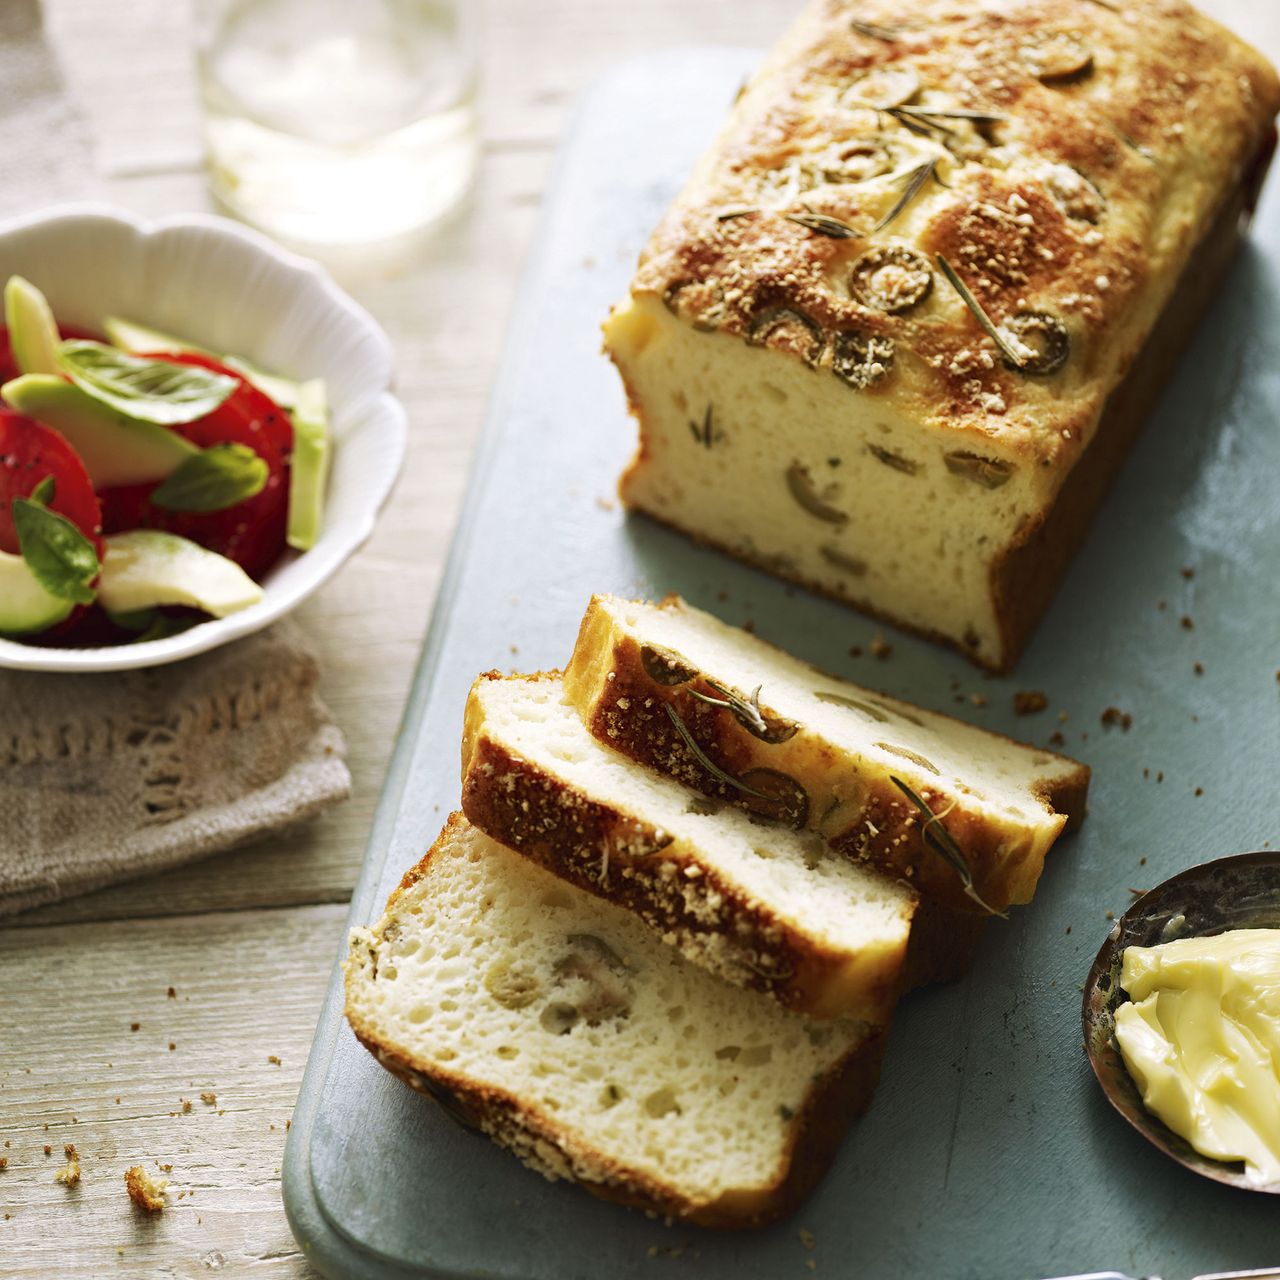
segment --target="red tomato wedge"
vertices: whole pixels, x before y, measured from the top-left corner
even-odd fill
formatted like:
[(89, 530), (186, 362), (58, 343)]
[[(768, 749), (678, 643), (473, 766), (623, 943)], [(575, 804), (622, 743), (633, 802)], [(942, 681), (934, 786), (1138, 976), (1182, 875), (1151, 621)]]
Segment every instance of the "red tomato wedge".
[(12, 500), (28, 497), (45, 478), (52, 476), (56, 491), (48, 507), (67, 518), (94, 542), (100, 558), (103, 548), (100, 536), (102, 521), (100, 506), (85, 468), (78, 455), (59, 433), (32, 420), (5, 409), (0, 409), (0, 550), (15, 554), (20, 551), (12, 514)]
[(269, 466), (266, 488), (249, 500), (218, 512), (175, 512), (152, 506), (149, 499), (155, 485), (124, 486), (101, 491), (105, 527), (108, 533), (137, 528), (163, 529), (187, 538), (240, 564), (251, 577), (260, 578), (285, 551), (288, 501), (288, 467), (293, 445), (292, 426), (286, 414), (265, 394), (217, 361), (204, 356), (155, 354), (149, 358), (199, 366), (236, 378), (240, 385), (217, 410), (192, 422), (175, 426), (173, 430), (203, 449), (219, 443), (240, 443), (254, 450)]

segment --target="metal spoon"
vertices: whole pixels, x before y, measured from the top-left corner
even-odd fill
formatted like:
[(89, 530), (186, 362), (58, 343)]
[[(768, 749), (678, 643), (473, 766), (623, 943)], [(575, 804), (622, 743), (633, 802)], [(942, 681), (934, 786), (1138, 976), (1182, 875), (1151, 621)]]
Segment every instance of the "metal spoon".
[[(1202, 1176), (1248, 1190), (1280, 1194), (1280, 1182), (1260, 1185), (1246, 1181), (1241, 1163), (1226, 1163), (1201, 1155), (1144, 1107), (1139, 1090), (1126, 1068), (1114, 1038), (1114, 1010), (1129, 999), (1119, 984), (1123, 951), (1130, 946), (1152, 946), (1184, 936), (1210, 935), (1243, 928), (1280, 928), (1280, 853), (1268, 851), (1235, 855), (1196, 866), (1172, 877), (1137, 899), (1113, 927), (1098, 954), (1085, 985), (1082, 1011), (1085, 1048), (1094, 1072), (1110, 1103), (1134, 1128), (1169, 1157)], [(1280, 1272), (1263, 1270), (1229, 1275), (1271, 1277)]]

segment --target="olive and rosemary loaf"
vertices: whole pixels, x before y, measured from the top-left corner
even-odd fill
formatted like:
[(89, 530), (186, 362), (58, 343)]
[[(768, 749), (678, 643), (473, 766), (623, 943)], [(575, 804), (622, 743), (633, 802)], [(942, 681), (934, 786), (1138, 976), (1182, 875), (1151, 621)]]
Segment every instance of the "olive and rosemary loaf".
[[(503, 677), (494, 671), (477, 679), (468, 698), (464, 726), (462, 808), (473, 826), (589, 892), (625, 905), (693, 961), (736, 985), (768, 993), (785, 1006), (819, 1017), (852, 1016), (887, 1025), (902, 986), (917, 896), (907, 885), (836, 853), (819, 838), (777, 822), (763, 822), (657, 774), (595, 740), (566, 701), (557, 675)], [(792, 798), (761, 777), (759, 814), (770, 819), (784, 813)]]
[(598, 1196), (715, 1228), (753, 1225), (788, 1213), (821, 1177), (850, 1120), (868, 1105), (878, 1076), (884, 1033), (861, 1023), (842, 1020), (815, 1022), (714, 978), (666, 946), (627, 911), (574, 888), (484, 836), (455, 813), (429, 853), (405, 877), (376, 925), (352, 931), (346, 966), (346, 1015), (357, 1037), (386, 1069), (438, 1101), (454, 1118), (478, 1128), (549, 1179), (572, 1179)]
[(905, 878), (923, 897), (956, 911), (998, 911), (1031, 900), (1048, 851), (1062, 831), (1082, 821), (1090, 772), (1085, 765), (833, 677), (673, 596), (656, 605), (597, 595), (590, 604), (562, 684), (589, 732), (609, 746), (709, 796), (757, 810), (766, 778), (770, 800), (793, 826), (817, 832), (837, 850)]
[(621, 373), (640, 431), (638, 453), (620, 483), (625, 503), (748, 561), (954, 646), (993, 671), (1013, 665), (1227, 261), (1271, 155), (1280, 83), (1264, 57), (1181, 0), (814, 0), (739, 98), (720, 136), (649, 241), (627, 297), (605, 323), (606, 348)]

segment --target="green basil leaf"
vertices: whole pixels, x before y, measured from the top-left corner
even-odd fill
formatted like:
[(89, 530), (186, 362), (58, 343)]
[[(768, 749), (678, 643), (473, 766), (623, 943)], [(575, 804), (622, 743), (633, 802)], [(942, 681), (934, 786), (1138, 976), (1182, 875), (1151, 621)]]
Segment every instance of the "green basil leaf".
[(16, 498), (10, 506), (22, 556), (38, 582), (54, 596), (83, 604), (91, 604), (97, 594), (88, 584), (99, 574), (101, 567), (93, 544), (70, 520), (27, 498)]
[(172, 511), (209, 512), (223, 510), (255, 496), (265, 487), (269, 474), (267, 464), (250, 448), (242, 444), (227, 443), (212, 446), (182, 462), (151, 494), (151, 503)]
[(56, 482), (54, 476), (51, 474), (42, 479), (29, 496), (30, 501), (42, 506), (47, 506), (54, 499), (56, 491)]
[(74, 340), (61, 343), (58, 358), (60, 368), (85, 394), (134, 419), (169, 426), (194, 421), (216, 410), (239, 386), (239, 379), (197, 366), (133, 356), (108, 345), (86, 340)]

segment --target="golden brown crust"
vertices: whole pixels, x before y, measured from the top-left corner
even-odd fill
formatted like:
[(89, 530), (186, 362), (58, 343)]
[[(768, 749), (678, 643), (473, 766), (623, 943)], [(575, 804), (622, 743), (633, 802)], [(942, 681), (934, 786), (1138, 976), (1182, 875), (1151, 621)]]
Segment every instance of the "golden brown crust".
[(1077, 548), (1083, 542), (1091, 521), (1139, 433), (1168, 376), (1222, 280), (1239, 245), (1241, 220), (1249, 213), (1276, 139), (1273, 129), (1258, 158), (1254, 180), (1237, 188), (1188, 262), (1175, 291), (1125, 379), (1110, 395), (1094, 438), (1040, 522), (1025, 529), (1022, 540), (993, 566), (992, 591), (1009, 667), (1024, 648)]
[[(1191, 252), (1230, 193), (1241, 185), (1280, 105), (1280, 83), (1265, 58), (1181, 0), (1134, 0), (1114, 9), (1088, 0), (1025, 0), (1013, 7), (995, 0), (921, 0), (904, 11), (898, 0), (815, 0), (749, 86), (710, 153), (650, 240), (632, 291), (657, 295), (688, 322), (787, 350), (831, 377), (839, 334), (874, 335), (894, 343), (893, 365), (865, 393), (891, 397), (899, 411), (922, 424), (999, 443), (1001, 455), (1033, 463), (1048, 500), (1090, 439), (1106, 399), (1140, 349)], [(1010, 366), (936, 269), (931, 290), (916, 306), (888, 311), (858, 290), (851, 271), (866, 249), (889, 244), (947, 257), (999, 326), (1026, 314), (1047, 314), (1066, 327), (1070, 356), (1057, 373), (1035, 377)], [(932, 160), (935, 174), (885, 228), (874, 230), (905, 190), (905, 174)], [(816, 228), (812, 215), (832, 217), (856, 233), (839, 238)], [(975, 112), (991, 117), (977, 122), (953, 113)]]
[[(383, 1040), (348, 1000), (346, 1015), (356, 1036), (384, 1068), (440, 1105), (456, 1122), (481, 1131), (545, 1177), (572, 1179), (596, 1197), (710, 1228), (733, 1229), (765, 1225), (793, 1212), (825, 1173), (850, 1123), (869, 1106), (878, 1078), (888, 1032), (874, 1031), (830, 1071), (813, 1080), (789, 1133), (788, 1145), (774, 1182), (767, 1187), (726, 1194), (709, 1203), (695, 1203), (673, 1188), (613, 1160), (564, 1127), (555, 1116), (506, 1091), (482, 1085), (437, 1063), (410, 1057)], [(404, 892), (427, 874), (436, 851), (449, 841), (464, 817), (454, 812), (433, 847), (407, 874), (387, 902), (388, 914)]]
[[(566, 693), (593, 735), (617, 750), (699, 792), (772, 817), (791, 816), (794, 825), (819, 831), (835, 849), (856, 860), (866, 860), (908, 882), (922, 895), (960, 914), (984, 911), (965, 891), (955, 871), (925, 842), (920, 813), (885, 775), (851, 775), (842, 760), (801, 726), (786, 740), (770, 742), (749, 731), (732, 712), (703, 700), (717, 695), (704, 674), (688, 668), (688, 679), (664, 685), (634, 637), (615, 629), (607, 610), (594, 598), (583, 620), (574, 654), (564, 677)], [(1052, 821), (1058, 812), (1077, 825), (1083, 817), (1090, 771), (1085, 765), (1044, 751), (1046, 774), (1038, 790), (1051, 809), (1039, 831), (994, 815), (956, 795), (928, 786), (927, 773), (906, 771), (918, 793), (966, 855), (980, 898), (998, 910), (1030, 899), (1048, 850), (1066, 821)], [(762, 786), (766, 774), (786, 780), (787, 814), (770, 809), (713, 773), (686, 745), (665, 708), (673, 709), (709, 760), (724, 774)], [(892, 736), (892, 706), (882, 702), (886, 737)], [(837, 680), (814, 668), (816, 678)], [(664, 608), (683, 603), (669, 597)], [(766, 720), (775, 714), (762, 703)], [(910, 736), (910, 724), (897, 725)]]
[[(487, 735), (478, 698), (469, 698), (464, 731), (462, 809), (473, 826), (579, 888), (629, 909), (699, 964), (736, 985), (767, 994), (784, 1006), (815, 1017), (853, 1016), (877, 1025), (887, 1025), (898, 996), (907, 947), (880, 946), (870, 953), (853, 957), (821, 948), (812, 937), (772, 915), (705, 864), (681, 840), (587, 796), (516, 755)], [(488, 672), (476, 681), (504, 679), (500, 672)]]

